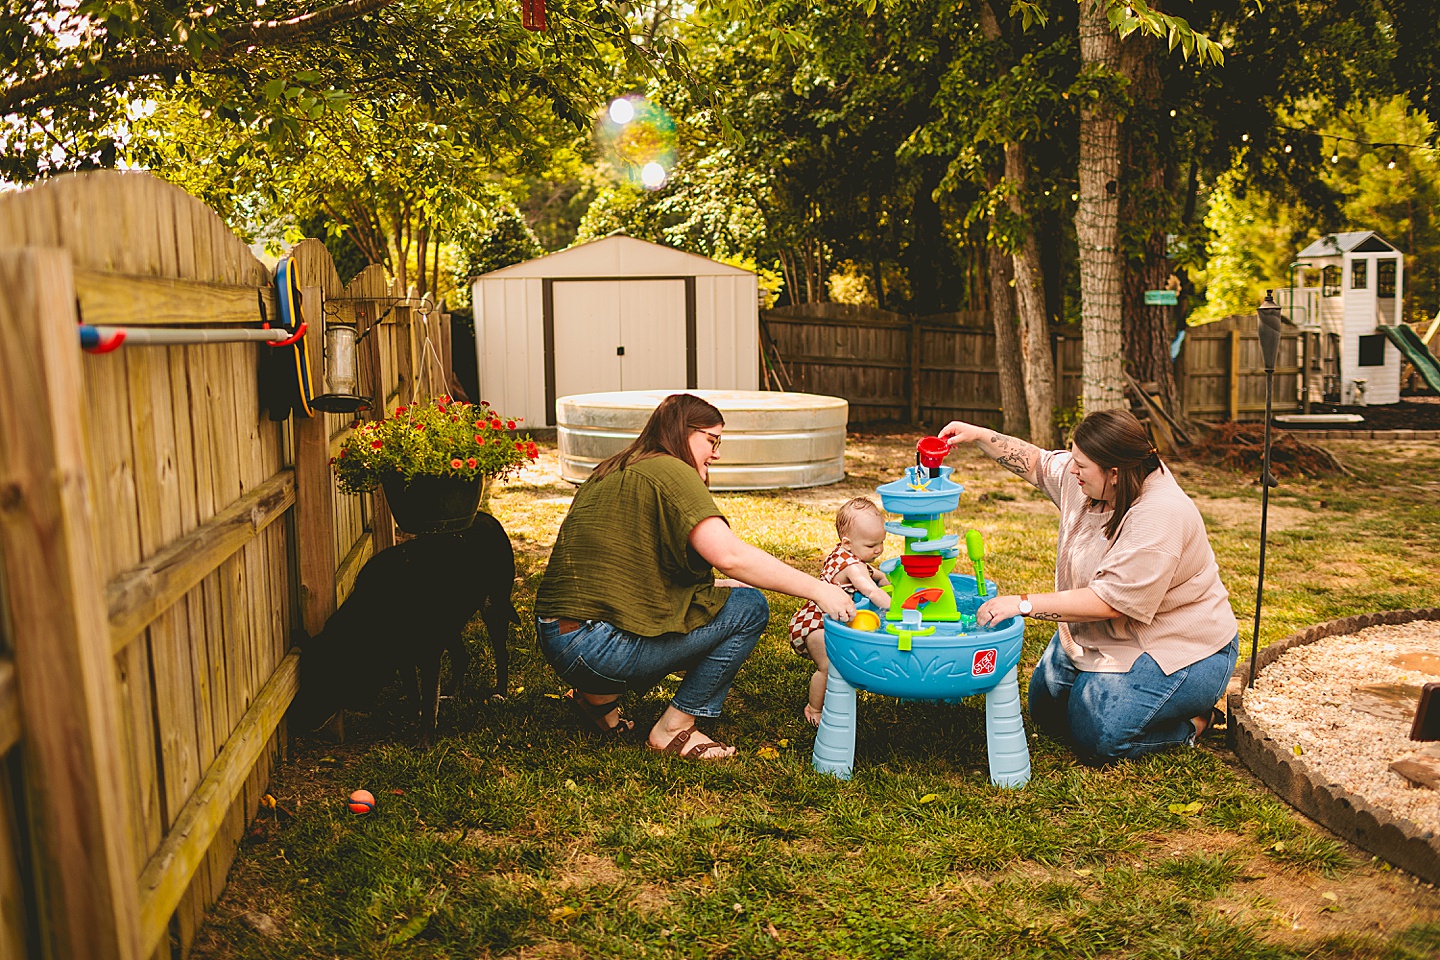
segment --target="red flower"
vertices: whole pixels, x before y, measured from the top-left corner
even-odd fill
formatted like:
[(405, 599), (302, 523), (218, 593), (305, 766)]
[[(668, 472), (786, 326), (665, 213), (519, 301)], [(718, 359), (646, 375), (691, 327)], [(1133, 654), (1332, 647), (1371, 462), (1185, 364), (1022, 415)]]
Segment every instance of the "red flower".
[(422, 432), (426, 429), (426, 425), (423, 423), (416, 423), (414, 429), (417, 431)]
[[(372, 449), (381, 449), (383, 446), (383, 441), (379, 440), (376, 440), (371, 443)], [(342, 453), (343, 456), (343, 450)]]
[(457, 416), (452, 415), (452, 422), (456, 422), (456, 423), (460, 422), (460, 418)]
[(473, 457), (467, 459), (466, 463), (469, 468), (474, 469), (478, 466), (478, 460)]
[(513, 431), (516, 427), (516, 421), (512, 419), (507, 421), (507, 428)]
[(538, 458), (538, 446), (533, 442), (528, 443), (528, 455), (533, 460)]
[(475, 428), (483, 429), (486, 425), (486, 421), (482, 420), (475, 421)]
[(397, 407), (396, 411), (395, 411), (397, 415), (403, 414), (407, 411), (407, 407), (402, 405)]
[(439, 403), (444, 404), (448, 404), (452, 402), (452, 398), (448, 395), (445, 395), (440, 398)]
[(483, 436), (479, 434), (474, 435), (474, 439), (477, 444), (483, 444), (484, 440)]
[(336, 462), (336, 458), (332, 456), (328, 462), (332, 465)]
[(339, 455), (342, 458), (346, 457), (348, 452), (344, 449), (342, 449)]
[(497, 418), (490, 420), (490, 426), (495, 429), (500, 429), (502, 425), (501, 421)]
[(517, 451), (524, 451), (525, 447), (523, 442), (517, 441), (515, 443), (515, 447)]
[(453, 458), (450, 464), (452, 468), (457, 469), (462, 468), (463, 462), (458, 458)]

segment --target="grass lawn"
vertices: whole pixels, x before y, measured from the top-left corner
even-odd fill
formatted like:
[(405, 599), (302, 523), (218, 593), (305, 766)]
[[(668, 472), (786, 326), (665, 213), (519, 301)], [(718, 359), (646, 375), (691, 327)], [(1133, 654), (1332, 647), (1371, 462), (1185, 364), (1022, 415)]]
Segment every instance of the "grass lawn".
[[(1219, 743), (1098, 771), (1079, 766), (1061, 746), (1032, 736), (1033, 779), (1023, 791), (1000, 791), (987, 782), (982, 701), (945, 706), (862, 696), (856, 778), (844, 784), (809, 769), (813, 730), (800, 717), (810, 667), (789, 651), (784, 629), (797, 601), (772, 596), (772, 625), (739, 677), (723, 718), (706, 729), (741, 749), (734, 761), (709, 765), (658, 757), (635, 745), (596, 745), (569, 722), (557, 697), (564, 689), (535, 649), (533, 621), (513, 632), (511, 697), (484, 700), (490, 660), (477, 634), (472, 696), (442, 705), (442, 738), (420, 750), (391, 696), (372, 716), (353, 718), (344, 745), (297, 740), (270, 789), (293, 817), (259, 823), (240, 849), (227, 890), (200, 936), (197, 957), (370, 957), (883, 957), (1428, 958), (1440, 955), (1440, 894), (1328, 835), (1264, 790)], [(1374, 610), (1440, 604), (1440, 447), (1434, 444), (1332, 444), (1356, 477), (1286, 483), (1272, 493), (1263, 644), (1313, 622)], [(812, 572), (831, 545), (837, 504), (896, 476), (913, 458), (914, 435), (850, 437), (847, 481), (824, 489), (717, 496), (739, 535)], [(1052, 585), (1056, 511), (1026, 484), (968, 450), (950, 459), (967, 491), (951, 529), (980, 528), (988, 543), (987, 574), (1009, 592), (1042, 592)], [(1259, 488), (1249, 478), (1185, 462), (1174, 469), (1205, 515), (1248, 653), (1258, 551)], [(553, 445), (527, 474), (502, 486), (490, 505), (514, 540), (521, 571), (515, 602), (527, 621), (545, 558), (573, 490), (558, 479)], [(1027, 632), (1021, 684), (1053, 631), (1038, 622)], [(379, 809), (363, 818), (347, 813), (342, 800), (357, 786), (374, 791)], [(659, 713), (670, 691), (660, 688), (626, 708), (643, 726)]]

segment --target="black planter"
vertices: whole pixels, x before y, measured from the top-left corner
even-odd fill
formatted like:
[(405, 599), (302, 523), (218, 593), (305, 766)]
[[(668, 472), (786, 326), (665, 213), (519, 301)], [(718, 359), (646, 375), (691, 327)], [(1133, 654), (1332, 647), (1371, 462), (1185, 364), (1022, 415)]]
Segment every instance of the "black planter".
[(467, 479), (453, 476), (416, 475), (407, 486), (398, 474), (382, 477), (382, 485), (387, 503), (397, 526), (407, 533), (416, 534), (456, 532), (472, 525), (484, 487), (484, 476)]

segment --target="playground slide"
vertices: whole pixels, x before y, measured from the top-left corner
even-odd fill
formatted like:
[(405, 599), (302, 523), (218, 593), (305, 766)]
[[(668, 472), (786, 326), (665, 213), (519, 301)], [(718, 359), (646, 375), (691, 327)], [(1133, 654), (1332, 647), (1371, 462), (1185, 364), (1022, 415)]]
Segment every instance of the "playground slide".
[(1397, 347), (1405, 358), (1411, 362), (1414, 367), (1430, 388), (1440, 394), (1440, 363), (1410, 326), (1402, 324), (1395, 326), (1382, 325), (1379, 328)]

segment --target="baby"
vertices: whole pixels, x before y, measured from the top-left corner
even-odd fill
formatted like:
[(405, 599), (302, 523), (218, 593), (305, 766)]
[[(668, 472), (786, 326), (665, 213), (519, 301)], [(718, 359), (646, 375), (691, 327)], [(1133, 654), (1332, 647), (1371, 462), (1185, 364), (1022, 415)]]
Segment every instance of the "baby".
[[(868, 564), (882, 555), (885, 536), (885, 516), (880, 507), (867, 497), (857, 497), (845, 503), (837, 512), (835, 524), (840, 540), (825, 559), (821, 570), (821, 580), (839, 585), (849, 593), (858, 591), (882, 611), (889, 609), (890, 596), (879, 588), (888, 584), (888, 579)], [(824, 640), (823, 615), (813, 602), (806, 602), (796, 613), (790, 622), (790, 641), (795, 652), (815, 662), (815, 670), (810, 680), (808, 701), (804, 709), (804, 716), (811, 724), (819, 725), (829, 666)]]

